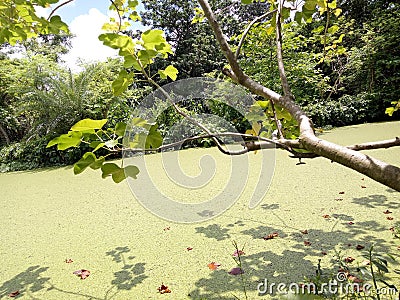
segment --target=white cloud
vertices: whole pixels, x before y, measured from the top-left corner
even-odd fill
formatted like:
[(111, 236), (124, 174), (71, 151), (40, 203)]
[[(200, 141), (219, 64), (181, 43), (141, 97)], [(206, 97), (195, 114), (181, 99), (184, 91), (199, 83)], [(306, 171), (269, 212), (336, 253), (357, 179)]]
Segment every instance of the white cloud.
[(72, 71), (78, 71), (81, 69), (76, 65), (80, 59), (86, 62), (103, 61), (108, 57), (116, 56), (118, 51), (103, 45), (101, 41), (97, 40), (102, 31), (101, 28), (103, 24), (109, 20), (109, 17), (103, 14), (95, 8), (91, 8), (88, 14), (77, 16), (69, 25), (71, 33), (75, 35), (71, 42), (72, 46), (71, 50), (63, 58), (66, 62), (67, 66), (71, 68)]

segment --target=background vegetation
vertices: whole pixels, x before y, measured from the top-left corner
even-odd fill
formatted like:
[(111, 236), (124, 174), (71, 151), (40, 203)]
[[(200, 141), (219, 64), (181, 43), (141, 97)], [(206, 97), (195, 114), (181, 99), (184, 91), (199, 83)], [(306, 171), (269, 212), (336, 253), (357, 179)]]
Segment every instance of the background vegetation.
[[(310, 24), (297, 25), (290, 23), (285, 25), (284, 53), (289, 80), (298, 103), (308, 112), (316, 126), (340, 126), (365, 122), (383, 121), (390, 118), (384, 111), (399, 99), (398, 92), (400, 84), (400, 4), (395, 1), (352, 1), (340, 0), (337, 5), (344, 11), (340, 16), (325, 14), (321, 17), (314, 16), (315, 20)], [(1, 48), (0, 61), (0, 171), (11, 171), (75, 163), (87, 149), (83, 148), (69, 150), (62, 153), (52, 148), (44, 148), (48, 141), (67, 130), (79, 120), (86, 118), (110, 120), (106, 126), (113, 127), (119, 122), (127, 119), (131, 110), (151, 89), (139, 80), (120, 96), (114, 96), (110, 85), (117, 76), (122, 64), (119, 60), (111, 60), (82, 66), (83, 70), (75, 75), (62, 64), (61, 54), (68, 52), (71, 35), (46, 34), (13, 47), (4, 43)], [(142, 23), (154, 29), (163, 29), (175, 52), (173, 56), (156, 62), (152, 67), (157, 70), (172, 63), (179, 71), (179, 79), (197, 76), (209, 76), (218, 77), (225, 62), (210, 30), (206, 24), (193, 22), (196, 3), (192, 1), (146, 0)], [(268, 27), (260, 23), (251, 30), (242, 49), (240, 62), (246, 72), (255, 79), (277, 91), (281, 91), (278, 70), (275, 62), (274, 37)], [(233, 46), (237, 44), (246, 25), (253, 19), (270, 10), (267, 3), (248, 5), (230, 5), (231, 1), (211, 1), (214, 8), (219, 15)], [(249, 127), (236, 112), (213, 102), (199, 104), (195, 101), (187, 101), (186, 108), (196, 112), (212, 112), (229, 120), (241, 133)], [(160, 132), (166, 132), (179, 117), (171, 108), (161, 115)], [(11, 54), (17, 52), (23, 54), (23, 58), (11, 58)], [(167, 83), (165, 79), (158, 79), (159, 84)], [(133, 36), (138, 32), (127, 32)]]

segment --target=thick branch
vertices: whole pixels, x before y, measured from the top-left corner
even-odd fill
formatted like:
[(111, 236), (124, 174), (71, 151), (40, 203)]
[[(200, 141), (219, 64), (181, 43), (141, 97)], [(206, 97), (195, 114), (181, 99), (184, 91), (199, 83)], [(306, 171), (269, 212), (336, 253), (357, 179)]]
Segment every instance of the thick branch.
[(249, 78), (241, 69), (225, 38), (221, 28), (216, 19), (209, 5), (207, 0), (198, 0), (213, 30), (218, 42), (230, 65), (233, 70), (224, 70), (224, 73), (240, 84), (247, 88), (253, 93), (264, 97), (274, 101), (284, 108), (293, 116), (300, 126), (300, 144), (307, 150), (357, 171), (381, 183), (400, 192), (400, 168), (388, 164), (361, 153), (333, 143), (317, 138), (314, 133), (312, 122), (305, 113), (294, 101), (292, 97), (283, 97), (277, 93), (263, 86), (257, 82)]

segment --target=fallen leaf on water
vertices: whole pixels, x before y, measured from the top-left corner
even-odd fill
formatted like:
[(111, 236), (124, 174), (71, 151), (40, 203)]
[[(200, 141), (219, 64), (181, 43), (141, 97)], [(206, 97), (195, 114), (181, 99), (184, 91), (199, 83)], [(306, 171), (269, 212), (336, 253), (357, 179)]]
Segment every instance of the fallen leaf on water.
[(345, 194), (345, 192), (343, 191), (341, 192), (338, 193), (340, 194)]
[(343, 198), (337, 198), (334, 200), (339, 201), (343, 201)]
[(8, 295), (8, 297), (12, 297), (11, 298), (18, 296), (20, 294), (19, 290), (17, 290), (13, 292)]
[(157, 288), (157, 289), (160, 294), (171, 293), (171, 290), (166, 285), (162, 284), (161, 286)]
[(308, 234), (308, 230), (301, 230), (300, 232), (303, 234)]
[(320, 253), (323, 255), (327, 255), (327, 252), (324, 251)]
[(349, 247), (351, 247), (353, 245), (350, 243), (346, 245)]
[(306, 246), (310, 246), (311, 244), (312, 243), (308, 241), (304, 241), (304, 245)]
[(246, 253), (241, 250), (235, 250), (233, 254), (231, 255), (235, 257), (236, 257), (240, 256), (245, 255), (245, 254)]
[(166, 231), (170, 230), (170, 229), (169, 225), (168, 227), (166, 227), (162, 230)]
[(347, 263), (352, 263), (355, 259), (352, 257), (347, 257), (343, 260)]
[(357, 245), (356, 248), (357, 250), (361, 250), (365, 248), (365, 247), (361, 245)]
[(385, 219), (389, 220), (393, 220), (395, 218), (391, 217), (388, 217)]
[(216, 270), (220, 265), (221, 267), (221, 264), (214, 262), (212, 262), (207, 265), (208, 266), (210, 270)]
[(389, 230), (393, 232), (394, 232), (395, 228), (394, 230), (394, 227), (390, 227)]
[(351, 221), (347, 223), (350, 225), (354, 225), (354, 222)]
[(276, 232), (273, 233), (263, 237), (264, 240), (269, 240), (279, 236), (280, 235)]
[(366, 188), (366, 186), (361, 186), (361, 188)]
[(68, 259), (67, 260), (66, 258), (65, 263), (71, 263), (74, 261), (70, 258)]
[(359, 283), (363, 282), (363, 280), (358, 278), (359, 277), (357, 277), (353, 275), (350, 275), (346, 278), (351, 282), (355, 283)]
[(86, 279), (90, 274), (90, 271), (89, 270), (81, 269), (82, 270), (78, 270), (72, 273), (78, 276), (82, 279)]
[(361, 264), (362, 266), (366, 266), (370, 265), (370, 261), (368, 260), (364, 260)]
[(186, 250), (189, 251), (193, 250), (193, 248), (191, 247), (187, 247)]
[(231, 271), (228, 272), (229, 274), (234, 275), (239, 275), (244, 273), (244, 272), (241, 268), (237, 267), (233, 268), (232, 267)]
[(387, 210), (382, 213), (386, 214), (391, 214), (392, 212), (388, 210)]
[(327, 215), (323, 215), (323, 218), (327, 218), (326, 219), (330, 218), (330, 215), (326, 214)]

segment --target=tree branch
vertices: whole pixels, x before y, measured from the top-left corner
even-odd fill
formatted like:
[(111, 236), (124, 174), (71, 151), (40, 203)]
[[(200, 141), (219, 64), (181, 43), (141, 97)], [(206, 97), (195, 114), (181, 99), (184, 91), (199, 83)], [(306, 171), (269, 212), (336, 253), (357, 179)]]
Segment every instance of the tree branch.
[(283, 55), (282, 46), (283, 42), (282, 37), (281, 12), (283, 4), (283, 2), (279, 7), (276, 18), (276, 35), (277, 57), (279, 73), (280, 75), (281, 83), (285, 97), (289, 97), (293, 98), (287, 78), (285, 72), (284, 64), (283, 59)]
[(50, 19), (57, 10), (63, 6), (76, 0), (68, 0), (54, 8), (51, 12), (47, 19), (47, 21), (50, 20)]
[(242, 47), (246, 37), (248, 33), (255, 23), (259, 22), (260, 21), (265, 18), (271, 14), (276, 12), (276, 8), (275, 10), (268, 12), (256, 18), (251, 22), (249, 24), (243, 33), (238, 45), (238, 47), (235, 54), (235, 58), (238, 59), (240, 54), (241, 48)]
[(288, 111), (298, 123), (300, 128), (300, 133), (299, 142), (305, 149), (317, 155), (322, 156), (359, 172), (395, 190), (400, 191), (400, 168), (386, 163), (364, 154), (330, 142), (317, 138), (314, 133), (312, 122), (305, 113), (294, 101), (293, 97), (284, 97), (249, 78), (241, 69), (224, 36), (222, 30), (213, 13), (207, 0), (198, 0), (213, 30), (217, 40), (230, 65), (233, 70), (224, 70), (224, 74), (228, 75), (235, 81), (247, 88), (253, 93), (264, 97), (270, 99)]

